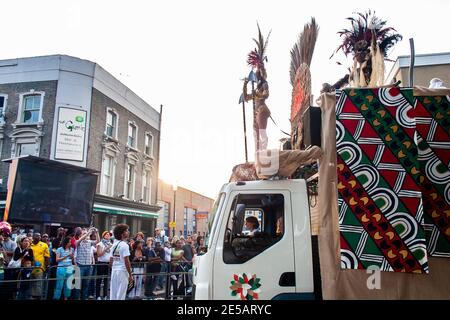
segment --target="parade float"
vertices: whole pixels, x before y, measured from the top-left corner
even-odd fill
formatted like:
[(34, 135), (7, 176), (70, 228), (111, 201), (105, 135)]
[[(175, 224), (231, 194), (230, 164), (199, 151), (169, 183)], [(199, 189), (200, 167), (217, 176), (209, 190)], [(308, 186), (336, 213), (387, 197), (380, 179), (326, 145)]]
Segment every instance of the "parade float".
[[(208, 252), (196, 260), (194, 281), (196, 299), (415, 299), (450, 299), (450, 173), (449, 169), (450, 155), (450, 90), (415, 87), (402, 87), (400, 82), (384, 84), (385, 60), (389, 50), (403, 37), (369, 10), (349, 18), (350, 28), (339, 32), (343, 43), (337, 48), (353, 59), (349, 72), (333, 84), (324, 83), (317, 107), (311, 105), (311, 80), (310, 65), (318, 28), (314, 19), (307, 24), (291, 52), (291, 83), (293, 87), (291, 109), (291, 135), (281, 150), (266, 150), (268, 136), (265, 131), (270, 113), (264, 101), (268, 96), (266, 57), (267, 43), (258, 27), (257, 49), (251, 52), (248, 60), (252, 70), (245, 81), (241, 104), (253, 100), (255, 161), (235, 166), (229, 183), (223, 186), (210, 221)], [(252, 213), (260, 218), (261, 236), (251, 239), (242, 235), (243, 219)], [(320, 121), (313, 123), (306, 110), (320, 108)], [(320, 143), (311, 144), (311, 134), (319, 127)], [(252, 92), (248, 95), (246, 85), (252, 80)], [(318, 200), (313, 211), (311, 198)]]

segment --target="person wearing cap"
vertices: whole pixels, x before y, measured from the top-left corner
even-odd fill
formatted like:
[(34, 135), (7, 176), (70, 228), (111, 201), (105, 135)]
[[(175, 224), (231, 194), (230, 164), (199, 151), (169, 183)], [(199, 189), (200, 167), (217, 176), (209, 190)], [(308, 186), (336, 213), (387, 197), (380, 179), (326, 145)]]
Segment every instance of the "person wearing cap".
[[(96, 288), (96, 296), (98, 300), (105, 300), (108, 296), (108, 273), (109, 269), (108, 265), (110, 260), (112, 243), (111, 240), (111, 233), (108, 231), (104, 231), (102, 234), (102, 239), (97, 245), (97, 256), (98, 258)], [(101, 285), (103, 281), (103, 291), (101, 295)]]

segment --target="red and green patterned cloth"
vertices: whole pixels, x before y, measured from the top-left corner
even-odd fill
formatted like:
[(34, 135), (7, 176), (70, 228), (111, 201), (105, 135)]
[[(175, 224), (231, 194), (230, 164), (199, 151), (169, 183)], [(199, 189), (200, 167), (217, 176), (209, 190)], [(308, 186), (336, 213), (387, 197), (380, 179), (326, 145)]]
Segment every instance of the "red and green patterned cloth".
[(450, 160), (450, 96), (432, 96), (428, 97), (415, 97), (415, 119), (417, 132), (418, 156), (422, 174), (421, 181), (424, 210), (426, 214), (424, 216), (424, 227), (426, 234), (428, 252), (433, 256), (446, 257), (450, 257), (450, 172), (449, 168)]
[[(341, 247), (341, 268), (362, 269), (375, 266), (384, 271), (428, 273), (427, 249), (433, 255), (450, 256), (448, 229), (450, 225), (449, 220), (449, 191), (448, 150), (449, 146), (448, 107), (448, 97), (442, 97), (437, 99), (425, 98), (426, 102), (437, 104), (427, 115), (430, 119), (424, 120), (425, 112), (429, 107), (421, 105), (421, 98), (415, 98), (411, 88), (380, 88), (376, 89), (347, 89), (337, 92), (336, 117), (337, 162), (339, 205), (339, 216)], [(430, 153), (434, 146), (440, 156), (431, 157)], [(429, 120), (445, 112), (446, 117), (435, 120)], [(421, 134), (426, 135), (431, 142), (419, 139)], [(437, 164), (436, 158), (443, 161)]]

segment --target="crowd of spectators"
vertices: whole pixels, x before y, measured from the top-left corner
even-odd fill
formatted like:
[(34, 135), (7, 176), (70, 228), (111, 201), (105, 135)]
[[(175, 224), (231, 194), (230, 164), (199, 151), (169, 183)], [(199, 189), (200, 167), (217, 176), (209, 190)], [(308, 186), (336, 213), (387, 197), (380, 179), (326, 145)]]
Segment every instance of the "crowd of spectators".
[[(8, 228), (0, 229), (0, 299), (34, 300), (43, 299), (103, 300), (110, 299), (111, 276), (117, 262), (114, 257), (115, 246), (121, 241), (120, 252), (128, 250), (131, 273), (128, 283), (134, 283), (127, 289), (126, 299), (155, 299), (159, 294), (165, 295), (167, 290), (176, 290), (166, 284), (179, 283), (181, 272), (185, 275), (184, 288), (188, 295), (192, 289), (192, 276), (190, 272), (195, 254), (205, 253), (204, 238), (196, 235), (168, 238), (161, 229), (156, 228), (154, 235), (146, 238), (144, 233), (140, 232), (119, 241), (109, 229), (100, 234), (96, 228), (85, 228), (77, 227), (69, 234), (67, 229), (59, 228), (56, 237), (50, 238), (48, 234), (33, 233), (22, 234), (16, 230), (12, 231)], [(176, 273), (169, 276), (168, 272)]]

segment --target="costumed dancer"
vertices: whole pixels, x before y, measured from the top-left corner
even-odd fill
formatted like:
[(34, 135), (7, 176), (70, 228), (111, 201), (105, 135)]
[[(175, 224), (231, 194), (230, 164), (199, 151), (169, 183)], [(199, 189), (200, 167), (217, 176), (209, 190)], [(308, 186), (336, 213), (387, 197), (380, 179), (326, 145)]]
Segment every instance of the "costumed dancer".
[(269, 89), (267, 81), (267, 75), (263, 60), (267, 61), (267, 57), (265, 56), (265, 52), (270, 34), (270, 32), (265, 42), (258, 24), (259, 40), (253, 39), (256, 43), (258, 47), (249, 53), (247, 61), (250, 66), (254, 69), (256, 69), (256, 73), (257, 83), (256, 88), (252, 88), (252, 94), (247, 94), (247, 86), (249, 79), (245, 77), (243, 91), (245, 101), (253, 100), (254, 106), (254, 119), (253, 128), (255, 143), (255, 147), (256, 151), (265, 150), (267, 149), (268, 142), (268, 138), (266, 130), (268, 118), (270, 117), (270, 111), (265, 102), (265, 101), (269, 96)]
[[(396, 43), (402, 40), (402, 36), (396, 32), (395, 28), (386, 27), (386, 21), (379, 18), (370, 10), (366, 13), (356, 13), (356, 17), (347, 19), (351, 21), (351, 28), (337, 32), (343, 39), (342, 44), (336, 49), (335, 53), (342, 50), (346, 56), (350, 54), (353, 56), (353, 64), (348, 79), (344, 78), (339, 81), (335, 86), (340, 82), (344, 81), (341, 85), (345, 84), (348, 81), (351, 87), (376, 87), (384, 84), (384, 79), (385, 67), (384, 60), (387, 59), (387, 53)], [(333, 89), (326, 86), (322, 89), (325, 92)]]

